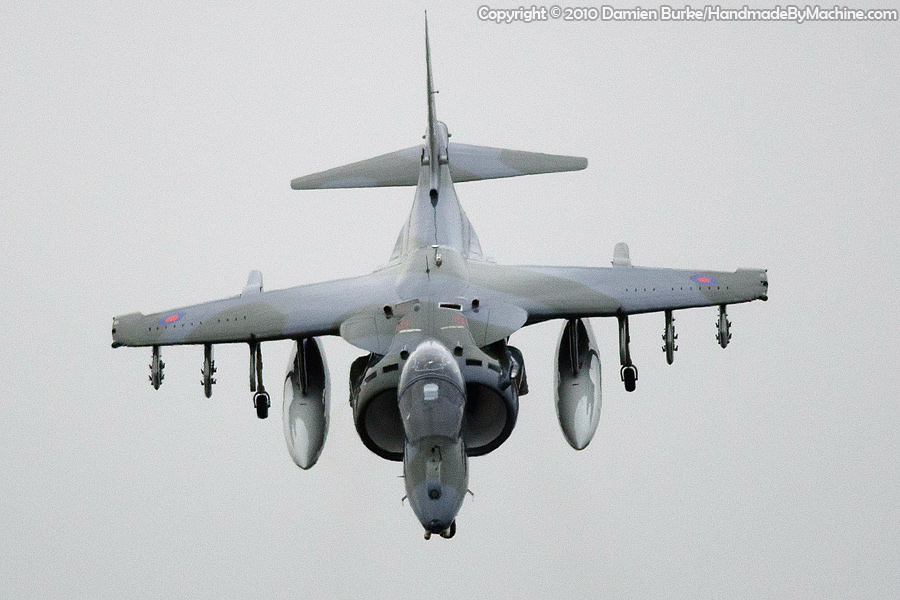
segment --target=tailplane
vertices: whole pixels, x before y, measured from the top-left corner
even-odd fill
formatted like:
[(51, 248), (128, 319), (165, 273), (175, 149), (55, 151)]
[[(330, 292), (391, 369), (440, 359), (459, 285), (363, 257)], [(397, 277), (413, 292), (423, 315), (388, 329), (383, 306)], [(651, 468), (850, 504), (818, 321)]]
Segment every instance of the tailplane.
[[(454, 183), (539, 174), (582, 170), (587, 167), (587, 159), (582, 157), (565, 156), (455, 143), (451, 142), (448, 146), (448, 159), (451, 179)], [(415, 186), (418, 182), (424, 148), (420, 145), (294, 179), (290, 182), (293, 189), (312, 189)]]
[(426, 12), (425, 28), (426, 48), (426, 86), (428, 105), (428, 123), (424, 144), (293, 179), (290, 186), (294, 189), (353, 188), (372, 187), (413, 186), (418, 185), (421, 169), (427, 169), (427, 179), (433, 200), (441, 186), (442, 165), (448, 165), (451, 182), (463, 182), (586, 169), (587, 158), (529, 152), (464, 144), (448, 143), (449, 134), (445, 125), (437, 120), (431, 62)]

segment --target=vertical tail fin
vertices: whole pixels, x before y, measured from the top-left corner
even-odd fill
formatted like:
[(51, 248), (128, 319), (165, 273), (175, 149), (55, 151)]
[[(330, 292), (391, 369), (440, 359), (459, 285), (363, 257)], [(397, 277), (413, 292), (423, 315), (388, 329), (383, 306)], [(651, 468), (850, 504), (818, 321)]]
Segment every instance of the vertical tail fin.
[(428, 33), (427, 10), (425, 13), (425, 33), (426, 55), (427, 87), (428, 113), (428, 127), (433, 130), (436, 122), (436, 115), (434, 98), (433, 96), (435, 92), (433, 84), (432, 69), (430, 55), (430, 46)]
[(581, 170), (587, 166), (586, 158), (537, 153), (463, 144), (449, 143), (446, 125), (437, 120), (430, 52), (427, 16), (425, 12), (425, 30), (428, 118), (425, 144), (409, 148), (293, 179), (290, 186), (295, 189), (349, 188), (391, 186), (417, 186), (423, 165), (429, 168), (429, 195), (435, 206), (440, 192), (442, 167), (447, 165), (448, 182), (462, 182), (536, 174)]
[(434, 89), (433, 83), (428, 32), (427, 10), (425, 16), (426, 69), (427, 73), (427, 81), (428, 121), (427, 134), (428, 162), (430, 169), (430, 195), (433, 203), (437, 201), (437, 196), (440, 184), (441, 145), (439, 135), (439, 129), (436, 115), (434, 94), (438, 93)]

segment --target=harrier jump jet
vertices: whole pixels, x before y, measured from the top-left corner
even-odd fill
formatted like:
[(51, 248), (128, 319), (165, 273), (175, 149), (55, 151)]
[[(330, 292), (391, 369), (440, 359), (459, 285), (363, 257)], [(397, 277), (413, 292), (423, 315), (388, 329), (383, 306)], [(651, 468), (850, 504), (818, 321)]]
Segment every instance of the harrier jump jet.
[(271, 400), (263, 384), (261, 342), (290, 339), (295, 343), (284, 380), (283, 420), (286, 443), (294, 462), (305, 470), (315, 465), (328, 430), (330, 382), (319, 336), (338, 335), (365, 352), (350, 368), (350, 397), (356, 429), (367, 449), (388, 460), (403, 462), (406, 494), (429, 539), (433, 533), (452, 538), (456, 529), (455, 519), (468, 489), (468, 458), (493, 452), (510, 436), (516, 422), (519, 397), (528, 391), (523, 354), (507, 341), (521, 327), (553, 319), (565, 322), (556, 349), (555, 403), (563, 436), (574, 449), (586, 448), (597, 427), (601, 405), (600, 360), (589, 317), (612, 317), (618, 319), (620, 375), (626, 391), (634, 391), (639, 374), (629, 351), (629, 316), (642, 313), (664, 312), (663, 350), (670, 365), (677, 347), (672, 315), (674, 310), (706, 306), (718, 307), (717, 341), (724, 349), (731, 337), (726, 305), (767, 299), (767, 275), (763, 268), (730, 272), (633, 267), (625, 243), (616, 246), (611, 267), (502, 266), (484, 258), (477, 236), (457, 198), (453, 183), (585, 169), (587, 159), (452, 143), (446, 125), (437, 119), (426, 21), (427, 123), (423, 144), (292, 180), (293, 190), (415, 185), (413, 205), (386, 266), (368, 275), (265, 292), (260, 272), (254, 270), (240, 296), (148, 315), (133, 312), (113, 319), (112, 346), (152, 347), (150, 381), (157, 390), (164, 379), (161, 346), (192, 344), (204, 346), (202, 374), (206, 397), (211, 396), (215, 373), (213, 345), (244, 342), (250, 350), (250, 389), (258, 418), (267, 418)]

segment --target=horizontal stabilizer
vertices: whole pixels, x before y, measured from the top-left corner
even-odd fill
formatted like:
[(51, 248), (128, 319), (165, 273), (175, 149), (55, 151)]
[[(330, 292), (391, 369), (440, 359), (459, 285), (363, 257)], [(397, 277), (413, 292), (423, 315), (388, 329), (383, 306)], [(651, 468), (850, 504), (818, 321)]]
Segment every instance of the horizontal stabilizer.
[(462, 182), (537, 174), (582, 170), (587, 167), (587, 158), (521, 151), (463, 144), (450, 143), (448, 151), (451, 176), (454, 182)]
[(420, 145), (312, 174), (292, 179), (291, 186), (294, 190), (310, 189), (349, 188), (403, 186), (412, 186), (417, 185), (423, 147)]
[[(587, 158), (537, 153), (463, 144), (449, 143), (448, 150), (451, 179), (455, 182), (463, 182), (537, 174), (581, 170), (587, 167)], [(292, 180), (291, 187), (296, 190), (309, 189), (413, 186), (417, 184), (422, 163), (423, 146), (417, 146), (297, 178)]]

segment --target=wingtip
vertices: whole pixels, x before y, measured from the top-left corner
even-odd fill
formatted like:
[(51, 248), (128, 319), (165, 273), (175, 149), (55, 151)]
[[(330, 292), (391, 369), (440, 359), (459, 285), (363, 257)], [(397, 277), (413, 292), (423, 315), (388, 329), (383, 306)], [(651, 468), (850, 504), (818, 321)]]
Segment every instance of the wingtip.
[[(317, 186), (310, 183), (309, 176), (302, 176), (291, 180), (291, 189), (296, 190), (303, 190), (314, 189), (317, 187), (322, 187), (321, 185)], [(311, 175), (318, 175), (318, 173), (315, 173)]]

